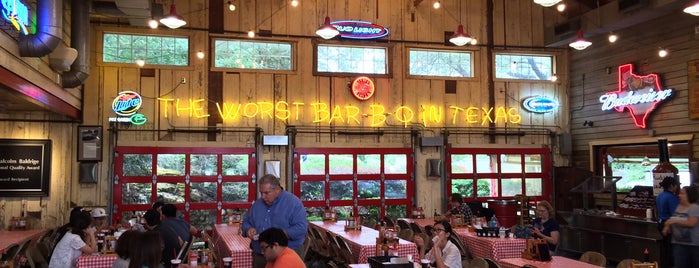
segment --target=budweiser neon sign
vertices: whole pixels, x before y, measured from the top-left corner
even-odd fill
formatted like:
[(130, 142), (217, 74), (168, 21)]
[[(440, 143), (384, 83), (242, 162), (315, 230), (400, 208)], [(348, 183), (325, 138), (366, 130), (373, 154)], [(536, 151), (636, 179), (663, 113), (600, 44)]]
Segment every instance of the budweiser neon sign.
[(633, 66), (629, 64), (619, 66), (618, 79), (618, 91), (608, 92), (600, 97), (599, 100), (602, 104), (602, 111), (614, 110), (617, 112), (622, 112), (628, 110), (636, 126), (642, 128), (646, 128), (646, 120), (649, 115), (656, 107), (660, 103), (672, 96), (673, 88), (664, 89), (660, 86), (659, 79), (657, 74), (651, 74), (643, 76), (633, 73)]

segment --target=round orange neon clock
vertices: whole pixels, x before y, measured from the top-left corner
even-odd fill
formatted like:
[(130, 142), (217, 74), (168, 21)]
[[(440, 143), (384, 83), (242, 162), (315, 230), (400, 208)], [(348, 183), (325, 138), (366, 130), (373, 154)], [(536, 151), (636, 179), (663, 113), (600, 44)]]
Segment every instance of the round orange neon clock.
[(373, 81), (368, 77), (364, 76), (360, 76), (353, 81), (351, 85), (351, 91), (354, 97), (359, 100), (368, 100), (374, 95), (375, 91), (375, 85)]

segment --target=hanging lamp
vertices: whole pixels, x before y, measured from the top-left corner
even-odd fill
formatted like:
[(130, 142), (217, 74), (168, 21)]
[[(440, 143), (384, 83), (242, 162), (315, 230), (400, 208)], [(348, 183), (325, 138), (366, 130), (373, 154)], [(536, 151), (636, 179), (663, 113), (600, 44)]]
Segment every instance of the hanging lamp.
[(463, 29), (463, 25), (461, 23), (461, 12), (462, 14), (461, 6), (461, 2), (459, 2), (459, 24), (456, 32), (450, 37), (449, 41), (455, 45), (458, 46), (463, 46), (469, 43), (473, 39), (469, 34), (465, 33)]
[(582, 29), (581, 31), (580, 29), (577, 34), (577, 38), (576, 38), (568, 45), (571, 47), (577, 50), (583, 50), (590, 46), (592, 42), (585, 38), (584, 38)]
[(696, 16), (699, 16), (699, 0), (694, 0), (696, 1), (693, 1), (689, 4), (683, 9), (683, 12)]
[(329, 16), (326, 16), (324, 20), (324, 24), (317, 30), (316, 29), (316, 34), (324, 39), (330, 39), (338, 35), (339, 35), (339, 31), (333, 26), (331, 25)]
[(186, 24), (186, 22), (183, 17), (179, 16), (176, 12), (176, 6), (174, 2), (171, 5), (170, 10), (170, 14), (160, 20), (161, 23), (169, 28), (174, 29), (178, 28)]
[(534, 3), (538, 4), (545, 7), (550, 7), (562, 1), (563, 0), (534, 0)]

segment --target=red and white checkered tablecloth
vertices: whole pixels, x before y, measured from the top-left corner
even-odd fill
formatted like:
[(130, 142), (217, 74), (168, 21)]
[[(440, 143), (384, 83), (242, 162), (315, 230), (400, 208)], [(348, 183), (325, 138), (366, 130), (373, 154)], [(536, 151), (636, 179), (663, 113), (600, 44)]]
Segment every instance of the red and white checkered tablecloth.
[(115, 254), (107, 254), (105, 255), (99, 255), (95, 256), (91, 255), (83, 255), (79, 257), (77, 261), (76, 268), (111, 268), (118, 256)]
[[(30, 230), (25, 230), (5, 231), (7, 230), (0, 231), (0, 252), (8, 247), (13, 244), (17, 244), (19, 245), (24, 241), (28, 239), (36, 240), (41, 235), (46, 231), (43, 229), (34, 229)], [(33, 241), (33, 243), (37, 241)]]
[(231, 225), (223, 224), (218, 224), (214, 226), (212, 238), (218, 247), (217, 249), (219, 253), (219, 260), (225, 257), (232, 257), (233, 259), (232, 267), (239, 268), (251, 268), (253, 262), (252, 251), (250, 248), (250, 239), (242, 236), (239, 232), (242, 225), (238, 224)]
[[(329, 231), (334, 234), (343, 238), (347, 243), (352, 251), (353, 257), (360, 263), (368, 263), (368, 257), (376, 255), (376, 239), (379, 233), (377, 230), (363, 226), (361, 230), (356, 230), (344, 231), (345, 221), (340, 220), (336, 222), (329, 221), (321, 222), (310, 222), (311, 228), (319, 228), (322, 232)], [(400, 239), (396, 250), (399, 257), (406, 257), (409, 255), (418, 256), (417, 246), (412, 242)]]
[(551, 261), (547, 262), (529, 260), (521, 258), (511, 258), (503, 259), (499, 260), (499, 263), (502, 268), (518, 268), (528, 264), (540, 268), (567, 268), (571, 267), (580, 268), (600, 268), (594, 265), (563, 257), (557, 256), (553, 256)]
[(509, 258), (521, 258), (521, 252), (526, 248), (526, 239), (512, 238), (486, 237), (478, 237), (475, 233), (471, 232), (464, 228), (455, 228), (454, 231), (459, 236), (466, 246), (473, 257), (490, 258), (497, 260)]

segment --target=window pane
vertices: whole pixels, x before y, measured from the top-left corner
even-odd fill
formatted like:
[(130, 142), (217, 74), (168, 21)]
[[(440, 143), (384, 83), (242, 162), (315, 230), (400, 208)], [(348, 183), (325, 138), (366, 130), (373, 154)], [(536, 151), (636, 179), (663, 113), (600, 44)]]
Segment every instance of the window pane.
[(247, 175), (249, 171), (249, 156), (246, 154), (225, 154), (221, 156), (223, 161), (222, 164), (222, 171), (223, 175), (234, 176), (238, 176)]
[(477, 154), (476, 157), (476, 171), (474, 172), (481, 173), (497, 173), (497, 164), (496, 160), (497, 155), (491, 155)]
[(125, 154), (123, 160), (123, 176), (152, 176), (152, 155), (148, 154)]
[(216, 202), (217, 198), (217, 182), (192, 182), (190, 186), (191, 189), (190, 194), (190, 202)]
[(145, 213), (147, 211), (123, 211), (121, 214), (120, 222), (122, 226), (126, 226), (133, 225), (128, 221), (132, 219), (133, 219), (133, 222), (136, 222), (138, 218), (142, 217)]
[(227, 202), (244, 202), (248, 200), (249, 192), (249, 186), (248, 182), (222, 182), (222, 201)]
[(496, 179), (478, 179), (477, 182), (477, 191), (478, 197), (498, 197), (498, 180)]
[(300, 184), (301, 189), (300, 190), (301, 197), (299, 198), (302, 200), (325, 200), (325, 181), (302, 181)]
[(380, 154), (358, 154), (357, 157), (357, 174), (380, 174)]
[(227, 40), (219, 39), (215, 40), (214, 63), (214, 67), (225, 68), (248, 69), (281, 70), (292, 70), (292, 47), (291, 43), (287, 43), (263, 41)]
[(512, 79), (535, 80), (550, 80), (551, 76), (553, 73), (553, 57), (545, 55), (531, 55), (509, 54), (497, 54), (495, 57), (495, 77), (501, 79)]
[(217, 216), (218, 210), (206, 210), (198, 209), (196, 210), (190, 210), (190, 224), (195, 227), (199, 230), (204, 230), (212, 228), (216, 223)]
[(353, 155), (349, 154), (329, 154), (329, 174), (353, 174)]
[[(320, 207), (306, 207), (307, 221), (322, 221), (323, 219), (324, 208)], [(340, 218), (338, 216), (338, 219), (342, 219)]]
[(403, 154), (386, 154), (384, 157), (384, 164), (385, 174), (407, 174), (407, 155)]
[(122, 183), (122, 204), (147, 204), (152, 203), (151, 197), (152, 187), (152, 183)]
[(359, 206), (358, 208), (358, 212), (359, 216), (361, 216), (363, 220), (362, 225), (367, 226), (374, 226), (380, 219), (379, 220), (380, 207), (378, 206)]
[(397, 205), (393, 206), (387, 206), (385, 207), (386, 213), (385, 211), (386, 216), (394, 220), (394, 221), (399, 218), (405, 218), (407, 214), (407, 205)]
[(388, 199), (396, 199), (407, 198), (407, 180), (386, 180), (385, 183), (385, 198)]
[(451, 162), (451, 166), (452, 174), (464, 174), (469, 173), (467, 174), (473, 173), (473, 155), (469, 154), (452, 154), (451, 157), (452, 161)]
[(410, 49), (409, 58), (409, 71), (410, 75), (421, 76), (452, 77), (472, 77), (472, 71), (471, 52), (461, 51), (446, 51), (423, 49)]
[(134, 63), (137, 59), (141, 59), (145, 60), (146, 64), (184, 66), (189, 66), (189, 39), (186, 37), (173, 37), (161, 36), (121, 34), (113, 33), (105, 33), (103, 36), (103, 62), (128, 63)]
[(156, 156), (158, 161), (157, 175), (161, 176), (165, 176), (172, 175), (170, 176), (185, 175), (185, 154), (160, 154)]
[(185, 183), (164, 183), (160, 182), (156, 184), (157, 192), (156, 190), (158, 200), (161, 200), (166, 203), (184, 203), (185, 199), (184, 200), (185, 192)]
[(336, 215), (338, 220), (344, 220), (348, 218), (349, 218), (350, 213), (353, 212), (353, 207), (351, 206), (338, 206), (334, 207), (331, 207), (331, 209), (335, 210), (337, 214)]
[(380, 199), (380, 181), (378, 180), (374, 180), (368, 181), (362, 180), (357, 182), (358, 188), (358, 198), (361, 199)]
[(352, 200), (354, 195), (353, 188), (353, 181), (349, 180), (345, 181), (330, 181), (330, 200)]
[(451, 192), (454, 193), (458, 193), (462, 195), (462, 197), (468, 198), (469, 197), (474, 197), (473, 188), (473, 180), (471, 179), (453, 179), (452, 181)]
[(384, 47), (368, 47), (318, 45), (317, 48), (317, 72), (338, 73), (351, 73), (374, 74), (387, 74), (387, 57), (388, 49)]
[(530, 180), (528, 177), (525, 181), (526, 192), (526, 196), (540, 196), (543, 194), (543, 190), (542, 179), (540, 178), (531, 178)]
[(200, 155), (194, 154), (190, 156), (190, 175), (202, 175), (211, 176), (217, 174), (217, 170), (218, 162), (217, 155)]
[(529, 173), (538, 173), (542, 172), (543, 168), (542, 167), (542, 155), (538, 154), (534, 154), (530, 155), (529, 154), (525, 155), (525, 171)]
[(321, 175), (325, 174), (325, 155), (319, 154), (309, 154), (307, 155), (301, 155), (300, 168), (300, 175)]
[(502, 184), (502, 196), (513, 196), (518, 194), (522, 194), (522, 186), (521, 184), (522, 180), (518, 178), (513, 178), (509, 179), (503, 179), (501, 180)]
[(502, 173), (522, 173), (521, 156), (520, 154), (505, 154), (507, 155), (502, 155), (500, 156), (502, 165)]

